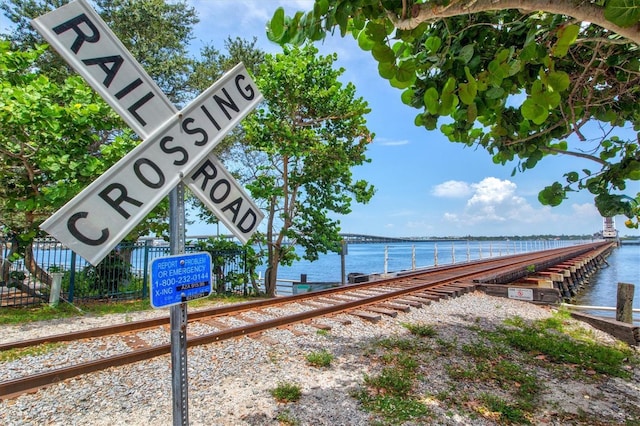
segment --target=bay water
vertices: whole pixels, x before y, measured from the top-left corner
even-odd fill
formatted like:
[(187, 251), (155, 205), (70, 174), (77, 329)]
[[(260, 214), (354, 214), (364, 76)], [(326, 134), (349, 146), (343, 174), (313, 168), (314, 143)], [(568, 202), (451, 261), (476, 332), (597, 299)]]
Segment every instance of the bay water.
[[(345, 277), (349, 274), (381, 274), (443, 265), (512, 254), (517, 254), (590, 242), (570, 240), (532, 240), (528, 241), (512, 240), (472, 241), (457, 240), (453, 241), (433, 241), (398, 243), (353, 243), (348, 245), (347, 253), (344, 257), (345, 267)], [(635, 284), (633, 308), (640, 308), (640, 245), (623, 245), (613, 250), (607, 260), (607, 264), (590, 278), (589, 285), (571, 302), (580, 305), (615, 307), (617, 296), (617, 284), (621, 282)], [(304, 274), (308, 282), (328, 282), (339, 283), (342, 279), (341, 255), (334, 253), (327, 253), (314, 262), (299, 260), (289, 267), (280, 266), (278, 270), (279, 283), (299, 281)], [(614, 317), (616, 312), (596, 311), (586, 311), (599, 316)], [(279, 289), (278, 294), (290, 294), (291, 290), (284, 285)], [(257, 271), (264, 275), (264, 265)], [(634, 314), (634, 319), (637, 323), (640, 314)], [(302, 254), (301, 249), (297, 247), (297, 253)]]

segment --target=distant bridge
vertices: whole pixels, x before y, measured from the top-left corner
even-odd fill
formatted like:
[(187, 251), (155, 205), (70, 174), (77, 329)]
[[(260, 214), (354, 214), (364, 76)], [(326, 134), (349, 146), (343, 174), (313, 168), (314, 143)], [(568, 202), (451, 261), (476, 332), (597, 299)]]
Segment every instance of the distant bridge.
[(413, 237), (389, 237), (360, 234), (346, 233), (341, 233), (340, 235), (346, 243), (391, 243), (398, 242), (405, 243), (409, 242), (440, 241), (459, 241), (465, 239), (443, 238)]

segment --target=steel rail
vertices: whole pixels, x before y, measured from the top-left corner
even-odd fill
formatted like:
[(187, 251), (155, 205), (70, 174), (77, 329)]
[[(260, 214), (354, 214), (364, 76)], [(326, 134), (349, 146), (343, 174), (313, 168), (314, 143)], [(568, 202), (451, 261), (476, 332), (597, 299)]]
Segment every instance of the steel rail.
[[(495, 274), (498, 268), (508, 272), (530, 262), (534, 258), (525, 255), (520, 261), (513, 263), (514, 257), (508, 265), (492, 266), (489, 262), (473, 264), (467, 263), (455, 268), (448, 268), (428, 274), (414, 274), (371, 282), (366, 285), (358, 285), (342, 287), (343, 293), (389, 285), (402, 285), (400, 288), (369, 296), (360, 294), (352, 301), (335, 301), (336, 305), (330, 305), (255, 323), (231, 328), (188, 339), (188, 346), (195, 346), (218, 342), (232, 338), (255, 334), (274, 328), (286, 326), (317, 318), (361, 308), (392, 299), (451, 284), (455, 287), (455, 281), (483, 276), (490, 272)], [(0, 382), (0, 399), (6, 399), (80, 375), (98, 371), (111, 367), (116, 367), (171, 353), (171, 344), (163, 344), (150, 348), (140, 349), (124, 354), (109, 357), (16, 379)], [(229, 313), (238, 313), (253, 309), (276, 305), (269, 300), (212, 309)], [(312, 293), (280, 299), (280, 304), (286, 301), (294, 303), (298, 301), (313, 298), (321, 298), (338, 292), (334, 291), (321, 291)], [(560, 251), (547, 256), (535, 256), (537, 260), (556, 258), (561, 262), (567, 260), (568, 252), (558, 258)], [(583, 250), (573, 251), (571, 257), (578, 257), (586, 252)], [(193, 314), (201, 313), (200, 318), (206, 317), (202, 311)]]
[[(477, 260), (465, 263), (426, 268), (421, 270), (401, 273), (394, 277), (322, 290), (285, 297), (233, 304), (196, 311), (189, 313), (189, 321), (196, 321), (200, 319), (218, 316), (299, 301), (323, 295), (377, 286), (397, 281), (403, 278), (426, 278), (444, 271), (450, 274), (460, 268), (478, 265), (483, 273), (488, 272), (486, 267), (495, 264), (508, 264), (516, 271), (522, 268), (521, 263), (529, 263), (551, 258), (551, 263), (559, 263), (565, 260), (566, 252), (571, 257), (602, 247), (603, 243), (593, 243), (587, 245), (564, 248)], [(169, 316), (164, 316), (159, 318), (128, 322), (128, 323), (95, 328), (67, 333), (47, 336), (0, 344), (0, 352), (13, 349), (35, 346), (46, 343), (65, 342), (137, 331), (169, 324)], [(582, 247), (582, 250), (576, 251), (576, 247)], [(522, 261), (516, 261), (520, 258), (526, 259)]]

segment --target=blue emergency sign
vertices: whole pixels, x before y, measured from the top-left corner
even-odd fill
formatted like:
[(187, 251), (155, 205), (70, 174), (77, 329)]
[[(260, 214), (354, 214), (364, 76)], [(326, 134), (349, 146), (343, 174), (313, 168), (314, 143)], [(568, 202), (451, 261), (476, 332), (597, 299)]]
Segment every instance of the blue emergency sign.
[(211, 255), (206, 252), (195, 253), (167, 256), (153, 259), (150, 266), (151, 286), (150, 296), (152, 308), (162, 308), (209, 296), (212, 291)]

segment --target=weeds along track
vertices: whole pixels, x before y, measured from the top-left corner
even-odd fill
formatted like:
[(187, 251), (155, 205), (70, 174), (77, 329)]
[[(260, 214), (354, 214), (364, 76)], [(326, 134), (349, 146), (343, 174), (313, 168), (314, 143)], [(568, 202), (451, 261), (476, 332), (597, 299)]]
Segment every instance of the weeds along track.
[[(394, 277), (291, 296), (222, 306), (192, 312), (188, 314), (187, 342), (189, 347), (217, 342), (237, 337), (257, 335), (266, 330), (304, 322), (323, 329), (322, 318), (344, 313), (375, 322), (383, 315), (391, 316), (446, 298), (455, 297), (475, 289), (476, 283), (488, 280), (508, 282), (523, 275), (533, 264), (538, 269), (546, 268), (565, 261), (609, 249), (611, 243), (594, 243), (570, 247), (501, 257), (398, 274)], [(65, 345), (77, 345), (86, 357), (70, 357), (69, 365), (58, 368), (48, 366), (45, 362), (41, 371), (34, 371), (0, 382), (0, 399), (7, 399), (74, 377), (108, 368), (129, 364), (171, 353), (169, 316), (26, 340), (0, 344), (0, 351), (33, 347), (48, 343), (60, 343), (61, 347), (55, 350), (65, 350)], [(81, 345), (88, 345), (85, 351)], [(349, 324), (343, 318), (342, 323)]]

